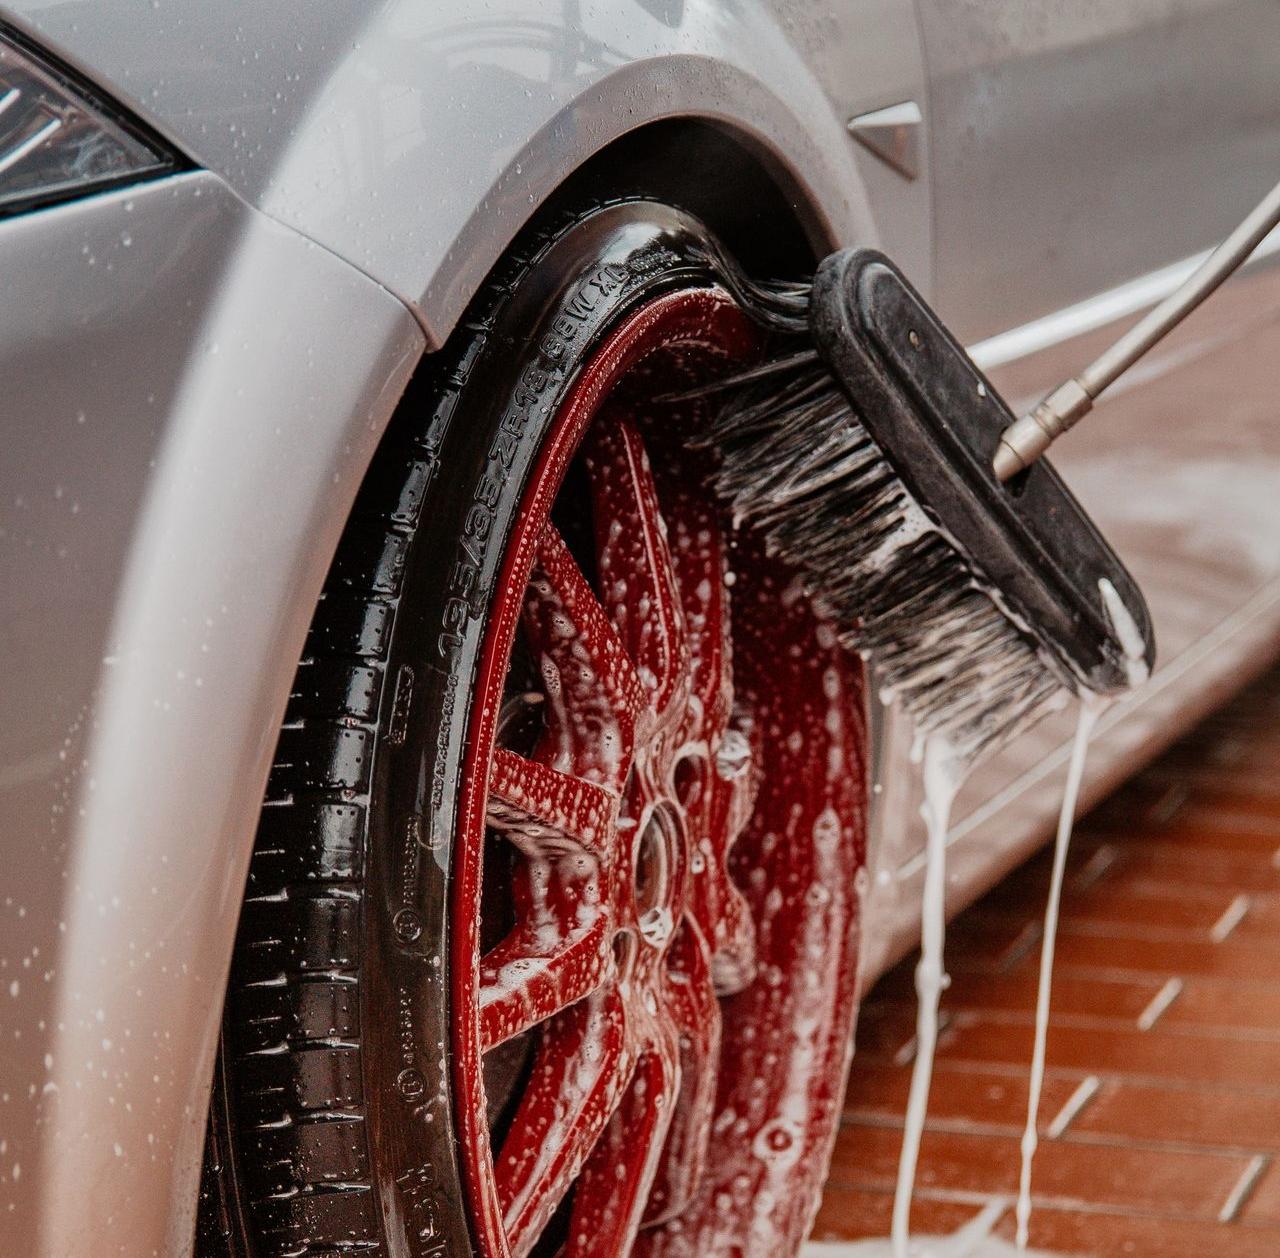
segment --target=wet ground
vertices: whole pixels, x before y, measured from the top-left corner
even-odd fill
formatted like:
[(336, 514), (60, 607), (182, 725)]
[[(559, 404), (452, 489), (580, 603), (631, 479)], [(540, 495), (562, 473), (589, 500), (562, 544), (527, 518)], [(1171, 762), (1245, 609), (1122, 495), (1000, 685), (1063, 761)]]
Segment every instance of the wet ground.
[[(1153, 1258), (1275, 1258), (1280, 1255), (1280, 673), (1278, 667), (1079, 823), (1065, 891), (1034, 1186), (1031, 1246), (1064, 1254)], [(913, 1215), (913, 1230), (949, 1234), (985, 1209), (997, 1236), (1011, 1239), (1031, 1045), (1040, 929), (1051, 856), (1046, 849), (953, 923), (946, 943), (952, 986), (943, 999), (943, 1023)], [(864, 1004), (843, 1125), (814, 1238), (825, 1241), (887, 1235), (914, 1043), (913, 956), (878, 983)]]

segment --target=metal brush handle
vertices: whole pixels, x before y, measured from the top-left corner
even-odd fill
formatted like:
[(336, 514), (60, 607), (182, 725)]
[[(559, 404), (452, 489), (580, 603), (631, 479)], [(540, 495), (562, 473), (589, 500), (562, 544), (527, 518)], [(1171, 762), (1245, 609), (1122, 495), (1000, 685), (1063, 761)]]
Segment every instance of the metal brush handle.
[(1027, 414), (1008, 427), (1002, 435), (992, 464), (998, 480), (1005, 481), (1033, 463), (1050, 445), (1091, 410), (1095, 399), (1190, 313), (1250, 256), (1256, 247), (1280, 221), (1280, 183), (1276, 184), (1231, 234), (1205, 260), (1188, 279), (1117, 340), (1078, 375), (1059, 386)]

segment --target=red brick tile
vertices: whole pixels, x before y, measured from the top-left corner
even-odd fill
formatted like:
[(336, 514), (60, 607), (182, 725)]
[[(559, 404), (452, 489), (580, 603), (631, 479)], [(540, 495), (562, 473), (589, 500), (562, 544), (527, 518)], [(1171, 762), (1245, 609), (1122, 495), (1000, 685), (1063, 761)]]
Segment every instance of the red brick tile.
[[(1173, 803), (1173, 792), (1180, 794), (1185, 801), (1178, 811), (1186, 810), (1194, 815), (1212, 815), (1232, 814), (1280, 821), (1280, 783), (1272, 783), (1250, 776), (1241, 781), (1224, 777), (1207, 776), (1195, 782), (1179, 781), (1168, 775), (1158, 765), (1142, 778), (1150, 783), (1144, 802), (1157, 817)], [(1099, 811), (1104, 820), (1126, 812), (1124, 800), (1120, 797), (1112, 807), (1109, 803)]]
[[(1003, 1070), (950, 1068), (939, 1062), (934, 1069), (927, 1122), (937, 1128), (968, 1124), (1020, 1134), (1025, 1118), (1028, 1096), (1028, 1081), (1025, 1073)], [(910, 1067), (855, 1060), (843, 1110), (848, 1120), (901, 1124), (905, 1110), (911, 1075)], [(1046, 1127), (1075, 1091), (1077, 1082), (1063, 1077), (1046, 1079), (1040, 1107), (1041, 1128)]]
[(1263, 892), (1280, 892), (1280, 871), (1266, 852), (1229, 852), (1192, 843), (1174, 843), (1129, 840), (1110, 844), (1119, 854), (1115, 870), (1124, 869), (1129, 875), (1157, 878), (1164, 882), (1185, 883), (1201, 887), (1229, 888), (1234, 891)]
[(1179, 774), (1159, 761), (1081, 819), (1080, 828), (1104, 830), (1118, 826), (1129, 828), (1136, 822), (1151, 828), (1191, 821), (1226, 829), (1232, 821), (1241, 821), (1245, 830), (1280, 821), (1280, 786), (1253, 774), (1237, 775), (1214, 770), (1201, 774)]
[(1265, 865), (1280, 842), (1280, 822), (1239, 817), (1233, 819), (1220, 814), (1212, 819), (1190, 814), (1179, 816), (1164, 824), (1156, 825), (1136, 819), (1093, 831), (1078, 841), (1085, 851), (1107, 844), (1113, 844), (1127, 851), (1135, 847), (1147, 848), (1158, 847), (1182, 858), (1217, 860), (1221, 857), (1238, 857), (1243, 862), (1259, 861)]
[(1280, 895), (1267, 894), (1259, 895), (1251, 895), (1247, 913), (1241, 920), (1235, 932), (1244, 940), (1254, 936), (1273, 941), (1280, 937)]
[(1206, 737), (1175, 746), (1162, 758), (1165, 768), (1174, 772), (1183, 771), (1194, 784), (1203, 780), (1212, 781), (1219, 778), (1249, 782), (1256, 776), (1268, 777), (1274, 770), (1277, 759), (1277, 749), (1272, 739), (1258, 739), (1252, 731), (1245, 733), (1229, 729), (1215, 730), (1211, 727), (1201, 727)]
[[(1137, 890), (1113, 887), (1104, 880), (1103, 884), (1080, 891), (1068, 891), (1063, 898), (1060, 917), (1064, 926), (1077, 930), (1102, 928), (1117, 934), (1133, 934), (1151, 937), (1203, 937), (1209, 932), (1235, 898), (1230, 890), (1214, 889), (1188, 894), (1182, 887), (1153, 883)], [(980, 920), (994, 922), (1005, 915), (981, 902), (968, 913)], [(1042, 910), (1038, 905), (1034, 916), (1038, 921)]]
[[(1280, 843), (1280, 795), (1264, 796), (1257, 793), (1255, 780), (1250, 794), (1246, 795), (1233, 791), (1226, 785), (1215, 793), (1203, 788), (1197, 790), (1185, 807), (1169, 820), (1169, 825), (1186, 827), (1189, 832), (1230, 839), (1239, 836), (1246, 847), (1250, 838), (1270, 839)], [(1276, 760), (1280, 764), (1280, 752)]]
[[(1029, 1242), (1034, 1249), (1061, 1254), (1089, 1254), (1105, 1258), (1204, 1258), (1220, 1253), (1225, 1258), (1273, 1258), (1280, 1253), (1280, 1229), (1227, 1226), (1181, 1219), (1176, 1220), (1094, 1212), (1070, 1211), (1041, 1207), (1032, 1214)], [(995, 1231), (1009, 1241), (1015, 1233), (1011, 1210)]]
[[(1059, 1025), (1050, 1029), (1047, 1048), (1049, 1069), (1080, 1074), (1104, 1074), (1133, 1079), (1180, 1080), (1256, 1090), (1280, 1096), (1280, 1041), (1261, 1041), (1214, 1034), (1198, 1035), (1166, 1032), (1159, 1027), (1153, 1031)], [(966, 1015), (953, 1021), (944, 1042), (939, 1043), (939, 1056), (951, 1062), (1020, 1065), (1030, 1061), (1033, 1031), (1029, 1021), (1023, 1025), (992, 1022)]]
[(1171, 931), (1200, 937), (1211, 930), (1234, 900), (1231, 889), (1208, 889), (1200, 893), (1153, 882), (1123, 889), (1104, 879), (1098, 886), (1064, 896), (1061, 919), (1069, 927), (1109, 927), (1120, 933), (1146, 934), (1151, 938)]
[[(1243, 1206), (1240, 1217), (1243, 1222), (1251, 1224), (1271, 1224), (1280, 1225), (1280, 1165), (1271, 1162), (1263, 1173), (1253, 1191), (1246, 1200)], [(1280, 1254), (1280, 1249), (1276, 1249), (1276, 1253)]]
[[(1163, 987), (1164, 978), (1140, 976), (1122, 979), (1055, 974), (1053, 986), (1053, 1010), (1056, 1017), (1085, 1017), (1133, 1022)], [(975, 1011), (1028, 1016), (1034, 1011), (1038, 978), (1038, 957), (1024, 972), (1009, 975), (953, 973), (951, 985), (944, 996), (944, 1007), (948, 1012)], [(914, 1022), (914, 996), (908, 973), (886, 979), (882, 998), (901, 1008), (905, 1017)]]
[(1107, 1080), (1071, 1124), (1071, 1136), (1105, 1136), (1113, 1139), (1221, 1147), (1254, 1152), (1280, 1153), (1280, 1096), (1265, 1096), (1225, 1089), (1149, 1086)]
[(1171, 901), (1184, 898), (1199, 902), (1212, 902), (1225, 905), (1238, 894), (1247, 894), (1260, 901), (1277, 897), (1280, 893), (1254, 888), (1241, 888), (1215, 883), (1201, 884), (1176, 870), (1162, 872), (1127, 865), (1118, 855), (1116, 861), (1089, 891), (1101, 893), (1122, 899), (1126, 896), (1163, 898)]
[[(1158, 1150), (1062, 1141), (1043, 1142), (1034, 1165), (1033, 1200), (1062, 1205), (1087, 1202), (1097, 1206), (1212, 1220), (1250, 1163), (1248, 1158), (1234, 1155)], [(923, 1190), (993, 1194), (1015, 1194), (1020, 1160), (1017, 1138), (930, 1131), (923, 1140), (918, 1183)], [(843, 1188), (891, 1188), (894, 1182), (902, 1135), (896, 1129), (868, 1126), (844, 1129), (834, 1152), (830, 1183)]]
[[(1242, 943), (1230, 939), (1220, 944), (1205, 940), (1152, 939), (1092, 933), (1078, 933), (1064, 925), (1056, 944), (1056, 970), (1065, 974), (1080, 971), (1131, 972), (1246, 980), (1280, 984), (1280, 948), (1255, 941)], [(1024, 957), (1017, 970), (1038, 969), (1039, 955)]]
[(1220, 983), (1193, 979), (1187, 980), (1177, 999), (1160, 1018), (1160, 1025), (1165, 1030), (1179, 1027), (1203, 1029), (1222, 1028), (1235, 1029), (1280, 1035), (1280, 991), (1275, 987), (1244, 983)]
[[(893, 1192), (830, 1187), (826, 1192), (811, 1235), (813, 1240), (849, 1240), (888, 1235), (891, 1221)], [(918, 1197), (913, 1201), (912, 1226), (914, 1231), (925, 1234), (948, 1234), (955, 1231), (975, 1215), (978, 1206)]]

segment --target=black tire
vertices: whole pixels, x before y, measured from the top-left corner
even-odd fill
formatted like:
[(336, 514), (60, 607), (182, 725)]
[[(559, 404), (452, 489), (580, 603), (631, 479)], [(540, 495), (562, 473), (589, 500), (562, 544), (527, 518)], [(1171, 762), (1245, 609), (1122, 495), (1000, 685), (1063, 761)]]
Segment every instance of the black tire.
[[(662, 292), (715, 279), (714, 244), (695, 219), (649, 200), (625, 199), (569, 214), (526, 235), (476, 300), (446, 349), (426, 361), (368, 475), (325, 586), (291, 695), (263, 808), (233, 961), (210, 1127), (197, 1249), (201, 1258), (357, 1254), (440, 1258), (472, 1254), (473, 1244), (456, 1155), (449, 1065), (448, 870), (474, 671), (499, 568), (531, 463), (573, 372), (549, 370), (541, 339), (555, 324), (572, 364), (626, 313)], [(577, 317), (555, 322), (570, 304)]]

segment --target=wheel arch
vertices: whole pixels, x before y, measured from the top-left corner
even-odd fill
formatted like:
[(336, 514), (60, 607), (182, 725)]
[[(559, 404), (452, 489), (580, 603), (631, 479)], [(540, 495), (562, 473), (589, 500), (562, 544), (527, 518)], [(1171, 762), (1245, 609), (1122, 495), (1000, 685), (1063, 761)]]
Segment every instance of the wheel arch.
[[(476, 291), (520, 230), (532, 219), (569, 195), (643, 192), (693, 212), (731, 248), (757, 259), (762, 270), (803, 268), (840, 245), (879, 243), (872, 203), (852, 155), (850, 141), (824, 93), (790, 44), (777, 49), (780, 66), (774, 83), (764, 81), (739, 61), (684, 53), (634, 62), (584, 89), (537, 130), (531, 130), (485, 191), (453, 207), (452, 248), (437, 258), (398, 273), (380, 270), (381, 259), (368, 258), (368, 270), (410, 304), (432, 344), (442, 344)], [(457, 182), (468, 177), (464, 166), (458, 166)]]
[[(834, 226), (788, 166), (737, 127), (703, 115), (656, 120), (625, 134), (590, 156), (553, 192), (542, 212), (558, 203), (579, 201), (588, 196), (614, 196), (637, 192), (686, 210), (700, 220), (735, 256), (747, 257), (759, 274), (791, 274), (807, 270), (836, 243)], [(689, 179), (688, 170), (717, 170), (716, 180)]]
[(914, 23), (888, 22), (869, 4), (840, 17), (806, 12), (768, 0), (741, 0), (728, 19), (719, 0), (605, 0), (589, 9), (570, 0), (512, 0), (497, 14), (489, 0), (427, 6), (410, 0), (338, 8), (284, 0), (246, 30), (239, 7), (171, 0), (159, 9), (140, 3), (93, 15), (14, 0), (12, 20), (96, 80), (200, 164), (225, 179), (245, 200), (360, 268), (412, 307), (433, 346), (440, 344), (521, 227), (571, 178), (605, 154), (625, 167), (658, 136), (671, 145), (671, 160), (683, 160), (691, 139), (719, 132), (731, 168), (694, 167), (684, 173), (708, 218), (725, 217), (741, 179), (752, 196), (776, 188), (819, 248), (878, 241), (872, 208), (844, 123), (850, 100), (901, 90), (899, 67), (919, 56)]

